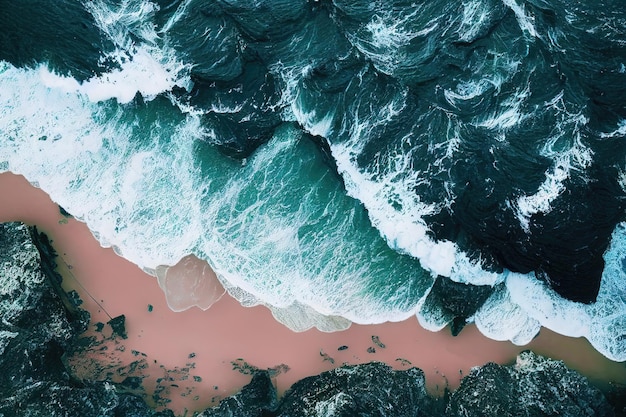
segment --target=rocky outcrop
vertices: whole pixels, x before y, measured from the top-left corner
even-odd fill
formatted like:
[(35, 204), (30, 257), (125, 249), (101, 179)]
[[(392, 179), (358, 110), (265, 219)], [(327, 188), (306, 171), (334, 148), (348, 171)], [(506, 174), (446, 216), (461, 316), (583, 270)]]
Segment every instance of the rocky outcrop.
[(88, 315), (75, 305), (67, 307), (72, 298), (67, 297), (61, 298), (55, 288), (60, 283), (57, 276), (45, 274), (54, 270), (54, 252), (47, 244), (47, 238), (36, 239), (43, 255), (43, 262), (26, 226), (18, 223), (0, 224), (0, 331), (0, 413), (0, 417), (92, 417), (111, 417), (124, 416), (141, 417), (172, 416), (171, 412), (159, 413), (148, 408), (142, 398), (119, 392), (117, 385), (104, 382), (88, 382), (75, 380), (65, 367), (63, 359), (64, 354), (75, 349), (78, 337), (88, 323)]
[(491, 363), (475, 369), (463, 379), (461, 385), (451, 396), (446, 412), (447, 416), (518, 416), (522, 417), (549, 416), (570, 416), (574, 417), (593, 416), (612, 416), (616, 414), (602, 393), (588, 382), (586, 378), (574, 371), (569, 369), (560, 361), (548, 359), (527, 351), (520, 354), (515, 364), (506, 367)]
[(278, 402), (268, 371), (257, 371), (250, 384), (243, 388), (241, 392), (222, 401), (220, 406), (204, 411), (199, 417), (278, 417), (317, 416), (321, 417), (386, 416), (402, 417), (441, 416), (445, 406), (442, 401), (431, 397), (426, 393), (424, 373), (415, 367), (405, 371), (395, 371), (390, 367), (382, 363), (373, 362), (367, 364), (341, 367), (296, 382)]
[[(592, 416), (599, 417), (616, 415), (614, 410), (599, 390), (589, 384), (586, 378), (568, 368), (561, 362), (541, 357), (531, 352), (522, 352), (514, 365), (503, 366), (492, 363), (474, 369), (463, 380), (459, 388), (440, 399), (429, 396), (425, 389), (423, 372), (415, 368), (404, 371), (395, 371), (385, 364), (375, 363), (342, 367), (296, 382), (273, 409), (271, 397), (262, 397), (264, 407), (248, 408), (259, 397), (258, 392), (269, 393), (271, 382), (267, 375), (260, 378), (256, 375), (252, 382), (258, 384), (254, 390), (244, 389), (235, 397), (225, 400), (228, 405), (205, 411), (201, 416), (222, 417), (240, 416), (259, 417), (290, 417), (301, 416), (334, 417), (371, 416), (401, 417), (408, 416), (457, 417), (480, 416), (487, 417)], [(268, 386), (261, 390), (258, 386), (260, 382)], [(247, 392), (254, 394), (247, 398)]]
[(476, 312), (484, 303), (493, 291), (493, 287), (486, 285), (474, 285), (455, 282), (449, 279), (439, 276), (436, 280), (423, 305), (421, 314), (439, 317), (445, 323), (449, 323), (451, 332), (453, 336), (457, 336), (466, 325), (469, 317), (473, 316)]
[(277, 411), (274, 415), (282, 417), (295, 416), (378, 416), (413, 417), (441, 415), (442, 407), (438, 401), (427, 394), (425, 387), (425, 378), (423, 372), (415, 367), (404, 371), (395, 371), (385, 364), (373, 362), (361, 365), (345, 366), (296, 382), (284, 396)]
[(273, 415), (272, 411), (276, 409), (278, 405), (277, 394), (274, 386), (271, 380), (269, 372), (265, 371), (259, 371), (254, 374), (251, 382), (247, 385), (238, 393), (222, 401), (219, 406), (206, 410), (196, 417), (261, 417)]

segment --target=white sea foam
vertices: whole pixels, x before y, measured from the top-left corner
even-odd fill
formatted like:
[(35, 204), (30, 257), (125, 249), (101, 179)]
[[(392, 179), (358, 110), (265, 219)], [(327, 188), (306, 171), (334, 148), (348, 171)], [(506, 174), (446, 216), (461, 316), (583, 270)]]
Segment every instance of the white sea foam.
[(295, 99), (292, 101), (291, 110), (296, 120), (298, 120), (310, 134), (323, 137), (328, 137), (332, 132), (332, 125), (334, 117), (334, 113), (329, 113), (321, 117), (317, 114), (316, 110), (304, 111), (305, 106), (301, 103), (301, 99), (299, 95), (296, 95)]
[[(435, 276), (442, 275), (459, 282), (481, 285), (493, 285), (502, 280), (502, 276), (485, 271), (475, 262), (473, 262), (450, 241), (435, 241), (427, 235), (428, 228), (422, 218), (427, 215), (435, 213), (441, 208), (437, 205), (425, 204), (413, 190), (423, 179), (412, 167), (412, 154), (404, 149), (377, 166), (377, 171), (372, 173), (360, 169), (356, 160), (365, 143), (364, 139), (376, 124), (392, 122), (405, 106), (406, 94), (402, 94), (389, 101), (388, 105), (382, 107), (380, 113), (361, 119), (358, 114), (354, 114), (349, 129), (350, 139), (344, 143), (331, 144), (331, 151), (339, 171), (344, 179), (347, 193), (364, 204), (372, 223), (392, 248), (419, 259), (421, 265)], [(331, 121), (328, 115), (322, 118), (312, 112), (304, 110), (299, 99), (292, 102), (293, 116), (306, 129), (316, 134), (332, 132), (327, 128)], [(449, 143), (453, 149), (456, 138), (453, 134)]]
[(46, 77), (50, 86), (62, 84), (70, 91), (77, 91), (89, 97), (93, 101), (100, 101), (115, 98), (121, 103), (128, 103), (139, 93), (148, 101), (159, 94), (175, 87), (190, 89), (191, 81), (189, 77), (190, 65), (179, 61), (173, 49), (168, 46), (167, 39), (158, 33), (154, 21), (154, 15), (158, 8), (156, 4), (146, 0), (127, 0), (114, 5), (108, 2), (96, 0), (87, 3), (86, 7), (101, 30), (106, 34), (116, 47), (115, 51), (109, 51), (102, 58), (103, 62), (107, 60), (116, 63), (119, 67), (101, 75), (92, 78), (78, 85), (74, 85), (71, 79), (58, 77), (51, 74)]
[(516, 201), (515, 205), (517, 217), (523, 229), (530, 234), (530, 218), (537, 213), (547, 213), (551, 210), (552, 202), (565, 191), (565, 186), (564, 182), (569, 176), (568, 162), (561, 160), (546, 173), (546, 179), (539, 187), (536, 193), (519, 197)]
[[(185, 81), (184, 69), (150, 22), (155, 6), (151, 3), (126, 1), (117, 12), (96, 1), (90, 4), (96, 20), (118, 47), (120, 68), (81, 84), (71, 78), (55, 75), (43, 67), (35, 71), (18, 69), (0, 62), (0, 166), (24, 175), (50, 193), (53, 199), (88, 224), (103, 245), (110, 246), (134, 263), (153, 272), (162, 264), (173, 265), (190, 252), (208, 260), (226, 289), (246, 305), (267, 304), (276, 318), (299, 331), (315, 326), (324, 330), (344, 329), (350, 322), (369, 323), (404, 319), (420, 311), (432, 280), (428, 275), (405, 284), (391, 283), (382, 288), (370, 288), (374, 278), (389, 272), (390, 263), (379, 262), (381, 247), (366, 247), (374, 241), (372, 233), (350, 241), (346, 238), (367, 229), (356, 208), (347, 203), (340, 189), (317, 188), (326, 178), (313, 176), (320, 168), (289, 166), (286, 161), (297, 160), (305, 166), (309, 153), (297, 151), (299, 139), (293, 130), (281, 131), (243, 166), (204, 149), (200, 159), (198, 147), (207, 133), (196, 112), (147, 121), (139, 114), (100, 100), (116, 96), (123, 103), (139, 92), (149, 98)], [(393, 121), (405, 104), (406, 95), (399, 94), (377, 115), (355, 115), (348, 141), (331, 147), (349, 194), (364, 203), (371, 220), (392, 248), (416, 257), (434, 275), (446, 275), (457, 281), (496, 286), (495, 292), (473, 318), (481, 331), (492, 338), (523, 344), (531, 340), (542, 324), (564, 334), (586, 336), (599, 351), (616, 360), (626, 360), (623, 340), (626, 327), (624, 260), (626, 256), (626, 224), (617, 228), (609, 251), (598, 302), (588, 307), (564, 301), (531, 276), (486, 273), (449, 241), (433, 242), (421, 217), (438, 212), (441, 206), (423, 203), (413, 190), (423, 179), (413, 173), (410, 154), (398, 151), (374, 172), (360, 171), (356, 160), (363, 144), (362, 137), (378, 123)], [(291, 95), (284, 95), (294, 118), (314, 134), (332, 135), (333, 111), (321, 115), (305, 108), (298, 98), (295, 77)], [(524, 118), (518, 103), (524, 98), (523, 91), (482, 127), (506, 130)], [(526, 213), (542, 209), (553, 200), (553, 187), (548, 178), (542, 195), (542, 188)], [(162, 74), (153, 90), (141, 88), (142, 80), (129, 74), (145, 74), (144, 70)], [(175, 309), (190, 304), (205, 306), (207, 299), (176, 293)], [(398, 256), (397, 263), (408, 262), (397, 273), (403, 282), (417, 266)], [(584, 147), (571, 146), (570, 162), (588, 160)], [(433, 328), (442, 326), (442, 318), (421, 316), (420, 321)], [(566, 320), (570, 313), (586, 317), (574, 326)], [(459, 137), (451, 135), (447, 148), (453, 153)], [(116, 93), (107, 97), (95, 93), (105, 86)], [(496, 79), (487, 81), (499, 88), (506, 71)], [(130, 34), (144, 42), (140, 46), (130, 41)], [(306, 232), (312, 224), (321, 232)]]
[[(7, 168), (37, 182), (53, 199), (87, 223), (105, 245), (115, 246), (128, 260), (151, 270), (164, 263), (172, 265), (191, 251), (209, 260), (227, 289), (248, 305), (263, 303), (271, 307), (276, 317), (301, 331), (313, 325), (328, 331), (346, 327), (352, 321), (364, 323), (406, 319), (420, 310), (428, 289), (415, 293), (410, 288), (386, 288), (381, 295), (367, 290), (372, 276), (383, 272), (376, 270), (376, 256), (337, 244), (357, 232), (351, 227), (355, 213), (333, 205), (342, 199), (339, 188), (336, 195), (324, 195), (327, 206), (322, 217), (315, 213), (315, 222), (327, 215), (347, 218), (308, 242), (300, 239), (301, 227), (314, 221), (308, 208), (320, 203), (320, 191), (305, 183), (306, 192), (294, 200), (265, 201), (265, 196), (293, 192), (301, 174), (275, 165), (293, 159), (298, 138), (285, 131), (242, 166), (226, 159), (214, 159), (206, 167), (198, 166), (195, 144), (201, 142), (202, 128), (196, 116), (181, 116), (173, 125), (130, 123), (138, 117), (89, 101), (86, 97), (43, 85), (38, 70), (18, 70), (5, 63), (0, 65), (1, 108), (0, 117), (0, 160)], [(609, 358), (626, 361), (623, 337), (626, 327), (626, 279), (623, 266), (626, 258), (626, 224), (619, 225), (605, 257), (607, 263), (597, 303), (588, 306), (565, 301), (533, 277), (511, 273), (474, 317), (479, 330), (495, 339), (527, 344), (542, 325), (564, 334), (587, 337), (595, 347)], [(451, 242), (435, 244), (425, 236), (426, 227), (415, 217), (403, 230), (390, 229), (402, 244), (418, 241), (417, 249), (431, 269), (459, 277), (475, 275)], [(337, 159), (346, 166), (347, 182), (363, 180), (364, 175), (349, 166), (350, 159)], [(364, 178), (378, 196), (390, 192), (382, 184)], [(501, 277), (494, 273), (483, 282), (496, 284)], [(374, 205), (369, 215), (382, 213), (385, 207)], [(279, 170), (285, 170), (284, 184), (276, 180)], [(150, 140), (132, 140), (133, 136), (149, 134)], [(295, 200), (299, 208), (294, 211), (284, 210)], [(352, 242), (359, 247), (372, 238)], [(397, 218), (383, 217), (382, 225)], [(375, 195), (364, 195), (366, 204)]]
[(540, 213), (547, 213), (551, 211), (553, 203), (566, 189), (565, 182), (570, 178), (572, 171), (576, 171), (578, 175), (584, 175), (584, 170), (591, 166), (593, 159), (593, 151), (582, 143), (580, 132), (589, 121), (581, 112), (571, 112), (567, 110), (562, 91), (551, 100), (545, 103), (545, 108), (555, 111), (557, 125), (554, 133), (546, 142), (541, 150), (540, 155), (553, 159), (553, 165), (546, 171), (544, 180), (535, 193), (518, 197), (513, 204), (513, 208), (522, 227), (526, 232), (530, 232), (530, 220), (533, 215)]
[[(509, 129), (517, 125), (527, 119), (531, 115), (525, 114), (521, 110), (523, 105), (530, 94), (530, 89), (528, 85), (521, 89), (519, 89), (513, 94), (502, 102), (491, 115), (475, 122), (477, 126), (500, 132), (504, 132)], [(511, 70), (513, 73), (516, 69), (515, 65)]]
[(508, 287), (504, 285), (498, 285), (492, 294), (474, 316), (474, 321), (480, 332), (491, 339), (503, 341), (508, 340), (518, 345), (524, 345), (530, 342), (540, 330), (541, 323), (528, 315), (528, 312), (513, 301)]
[(620, 120), (617, 127), (614, 131), (607, 133), (601, 133), (600, 137), (605, 138), (609, 138), (626, 136), (626, 119), (621, 119), (623, 120)]
[(603, 274), (599, 293), (596, 302), (589, 304), (577, 303), (563, 299), (553, 290), (530, 274), (526, 275), (509, 273), (504, 286), (500, 286), (475, 315), (475, 322), (481, 332), (491, 338), (498, 340), (510, 340), (516, 343), (527, 344), (539, 330), (540, 325), (567, 336), (587, 338), (597, 351), (615, 361), (626, 361), (626, 355), (626, 259), (626, 223), (620, 223), (613, 233), (611, 243), (604, 256), (606, 264)]
[[(114, 247), (118, 253), (144, 269), (155, 272), (160, 264), (173, 265), (190, 252), (208, 260), (226, 287), (234, 294), (248, 293), (250, 302), (263, 303), (271, 307), (276, 317), (299, 330), (315, 326), (325, 330), (345, 328), (351, 320), (363, 323), (406, 319), (415, 313), (431, 280), (427, 275), (420, 284), (418, 265), (409, 259), (385, 260), (384, 245), (360, 218), (367, 218), (352, 201), (346, 198), (332, 176), (319, 167), (306, 167), (316, 159), (310, 150), (298, 150), (299, 139), (295, 130), (285, 130), (243, 166), (207, 148), (199, 156), (197, 149), (205, 133), (196, 115), (176, 115), (175, 106), (167, 107), (165, 113), (174, 112), (170, 118), (143, 119), (140, 113), (148, 110), (117, 107), (114, 103), (94, 103), (84, 96), (60, 86), (45, 85), (40, 78), (40, 70), (22, 70), (3, 63), (0, 80), (2, 90), (0, 132), (3, 139), (0, 156), (3, 165), (37, 183), (57, 202), (88, 225), (103, 245)], [(178, 290), (162, 280), (172, 307), (178, 310), (192, 304), (204, 306), (207, 300), (192, 294), (182, 301)], [(390, 269), (397, 268), (398, 278), (375, 291), (368, 288), (373, 280)], [(170, 106), (167, 102), (156, 101), (147, 108)]]
[(505, 5), (511, 9), (514, 13), (517, 19), (519, 25), (522, 30), (529, 35), (533, 37), (537, 37), (537, 32), (534, 23), (534, 17), (528, 14), (524, 7), (522, 5), (518, 4), (516, 0), (502, 0)]
[(489, 17), (492, 12), (488, 3), (477, 0), (463, 1), (463, 11), (459, 29), (457, 31), (459, 35), (459, 39), (466, 42), (474, 40), (479, 33), (484, 30), (484, 25), (489, 21)]
[[(346, 189), (349, 194), (363, 203), (367, 209), (373, 224), (382, 233), (393, 248), (412, 254), (419, 259), (422, 266), (436, 274), (447, 276), (451, 276), (456, 250), (453, 243), (444, 241), (436, 243), (426, 235), (428, 229), (421, 217), (434, 212), (436, 208), (420, 202), (419, 197), (410, 192), (410, 182), (417, 178), (396, 178), (397, 172), (410, 172), (410, 170), (390, 172), (387, 177), (373, 179), (358, 169), (355, 162), (357, 156), (354, 152), (356, 146), (346, 145), (332, 145), (331, 149), (339, 170), (345, 179)], [(389, 210), (389, 201), (396, 201), (401, 210)], [(398, 186), (399, 180), (405, 183)]]
[(111, 2), (100, 0), (94, 0), (85, 4), (86, 9), (90, 12), (99, 28), (103, 31), (118, 48), (123, 51), (131, 51), (136, 45), (136, 40), (138, 39), (150, 45), (155, 45), (159, 43), (159, 38), (153, 18), (155, 13), (158, 9), (158, 5), (148, 0), (125, 0), (118, 2)]
[(126, 60), (122, 61), (120, 69), (114, 69), (109, 72), (96, 76), (81, 83), (70, 77), (54, 74), (44, 67), (40, 68), (40, 75), (44, 85), (67, 92), (77, 92), (84, 95), (94, 102), (103, 101), (114, 98), (121, 104), (130, 103), (139, 92), (145, 100), (150, 100), (162, 93), (170, 90), (176, 86), (188, 89), (190, 81), (187, 77), (187, 71), (188, 67), (175, 61), (164, 63), (158, 61), (147, 51), (143, 48), (137, 48), (133, 56)]
[[(376, 14), (355, 33), (347, 33), (347, 37), (354, 46), (369, 59), (380, 72), (390, 75), (394, 73), (399, 66), (403, 65), (408, 56), (404, 48), (417, 38), (426, 38), (440, 26), (439, 17), (425, 24), (418, 30), (415, 26), (415, 17), (422, 11), (420, 6), (414, 6), (405, 12), (396, 11), (392, 12), (381, 12)], [(424, 60), (435, 52), (434, 42), (426, 42), (419, 54)]]

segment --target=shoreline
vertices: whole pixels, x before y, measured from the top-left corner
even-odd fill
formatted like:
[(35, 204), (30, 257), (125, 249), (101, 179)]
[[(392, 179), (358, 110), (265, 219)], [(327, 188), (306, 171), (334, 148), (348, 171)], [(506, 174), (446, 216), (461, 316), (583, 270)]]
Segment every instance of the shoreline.
[[(352, 325), (348, 330), (332, 333), (324, 333), (314, 329), (296, 334), (276, 321), (265, 307), (243, 307), (227, 293), (206, 311), (195, 308), (181, 312), (171, 312), (156, 279), (115, 254), (113, 250), (100, 247), (85, 224), (63, 216), (57, 207), (43, 191), (32, 186), (21, 176), (3, 172), (0, 176), (0, 190), (6, 195), (19, 196), (3, 203), (0, 209), (0, 221), (21, 221), (36, 226), (49, 236), (59, 256), (59, 271), (63, 276), (66, 290), (77, 290), (83, 302), (82, 307), (92, 314), (92, 328), (89, 333), (108, 349), (93, 352), (75, 362), (77, 369), (83, 367), (85, 377), (96, 372), (100, 378), (112, 377), (122, 379), (130, 375), (142, 375), (145, 389), (160, 394), (153, 406), (167, 406), (179, 414), (187, 410), (201, 410), (236, 392), (250, 381), (250, 367), (275, 368), (273, 379), (280, 396), (296, 381), (342, 365), (378, 361), (387, 363), (395, 369), (405, 369), (414, 366), (424, 370), (428, 390), (433, 394), (443, 394), (444, 387), (455, 388), (472, 367), (491, 362), (502, 364), (511, 363), (519, 352), (530, 349), (539, 354), (564, 361), (568, 367), (577, 370), (601, 387), (611, 381), (626, 384), (626, 368), (620, 363), (610, 361), (593, 349), (585, 339), (566, 338), (546, 329), (527, 346), (516, 346), (508, 342), (498, 342), (483, 337), (473, 325), (469, 325), (456, 337), (452, 337), (448, 328), (436, 333), (422, 329), (415, 318), (401, 322), (376, 325)], [(122, 314), (126, 317), (127, 339), (112, 337), (108, 328), (97, 331), (96, 325)]]

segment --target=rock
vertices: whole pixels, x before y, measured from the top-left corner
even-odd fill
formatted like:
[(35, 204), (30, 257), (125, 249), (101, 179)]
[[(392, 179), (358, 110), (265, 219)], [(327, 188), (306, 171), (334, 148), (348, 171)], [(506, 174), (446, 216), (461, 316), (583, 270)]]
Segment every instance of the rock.
[(151, 410), (141, 398), (120, 392), (117, 385), (105, 382), (77, 381), (66, 368), (63, 359), (65, 353), (80, 349), (80, 335), (88, 325), (89, 315), (72, 303), (72, 298), (68, 297), (62, 300), (57, 291), (60, 287), (60, 277), (54, 271), (54, 252), (45, 236), (18, 223), (0, 224), (0, 330), (0, 417), (28, 416), (33, 417), (64, 417), (85, 416), (112, 417), (119, 416), (142, 417), (161, 417), (174, 416), (171, 412), (158, 412)]
[(574, 371), (569, 369), (560, 361), (551, 360), (528, 351), (520, 353), (515, 364), (510, 366), (502, 366), (492, 363), (472, 370), (470, 374), (463, 379), (460, 387), (452, 393), (446, 412), (446, 416), (517, 416), (524, 417), (547, 416), (570, 416), (574, 417), (591, 416), (615, 416), (614, 411), (602, 393), (596, 388), (590, 385), (586, 378)]
[(626, 417), (626, 385), (616, 383), (612, 383), (610, 388), (606, 396), (608, 401), (614, 409), (616, 417)]
[(450, 323), (450, 328), (453, 336), (457, 336), (467, 323), (467, 319), (473, 315), (482, 305), (493, 291), (492, 287), (487, 285), (479, 286), (455, 282), (451, 280), (439, 276), (436, 280), (430, 292), (425, 301), (424, 309), (426, 311), (430, 310), (435, 315), (440, 316)]
[[(498, 416), (534, 417), (545, 416), (593, 416), (600, 417), (617, 415), (599, 390), (589, 384), (586, 378), (568, 368), (561, 362), (541, 357), (531, 352), (524, 352), (519, 355), (515, 364), (506, 366), (490, 363), (484, 366), (474, 368), (463, 380), (459, 388), (440, 399), (431, 397), (426, 393), (423, 372), (415, 367), (404, 371), (395, 371), (385, 364), (373, 362), (367, 364), (344, 366), (296, 382), (276, 406), (275, 395), (271, 388), (271, 382), (265, 371), (259, 371), (251, 384), (236, 395), (223, 401), (219, 407), (207, 410), (198, 417), (229, 417), (233, 416), (268, 417), (317, 416), (321, 417), (384, 416), (390, 417), (419, 416), (437, 417)], [(617, 397), (622, 391), (618, 386), (615, 392)], [(614, 398), (614, 404), (619, 403), (619, 399)]]
[(276, 391), (270, 377), (269, 371), (256, 371), (253, 375), (252, 381), (247, 385), (238, 393), (223, 400), (218, 407), (207, 409), (196, 417), (264, 417), (273, 415), (272, 413), (277, 407), (278, 403)]
[(390, 367), (378, 361), (366, 364), (351, 366), (345, 366), (296, 382), (284, 396), (275, 415), (280, 417), (295, 416), (317, 416), (321, 417), (342, 416), (409, 416), (413, 417), (441, 415), (442, 407), (437, 400), (428, 396), (425, 387), (425, 380), (423, 372), (415, 367), (404, 371), (395, 371)]

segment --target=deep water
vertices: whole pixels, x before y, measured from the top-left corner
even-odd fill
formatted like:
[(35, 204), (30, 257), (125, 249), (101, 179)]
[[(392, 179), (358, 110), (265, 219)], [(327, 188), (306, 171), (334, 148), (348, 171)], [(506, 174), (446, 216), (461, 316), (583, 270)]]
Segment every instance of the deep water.
[[(285, 0), (146, 1), (42, 1), (0, 2), (0, 169), (23, 174), (90, 227), (98, 239), (149, 272), (192, 253), (208, 261), (230, 293), (246, 305), (266, 304), (280, 321), (299, 331), (314, 325), (324, 330), (342, 329), (352, 321), (368, 324), (418, 315), (421, 325), (433, 330), (473, 320), (488, 337), (523, 344), (531, 340), (542, 325), (569, 336), (586, 336), (599, 351), (615, 360), (626, 360), (626, 219), (624, 215), (626, 136), (626, 9), (622, 1), (528, 0), (407, 1)], [(461, 291), (473, 307), (455, 309), (457, 293), (445, 292), (455, 285), (434, 285), (437, 278), (471, 286)]]

